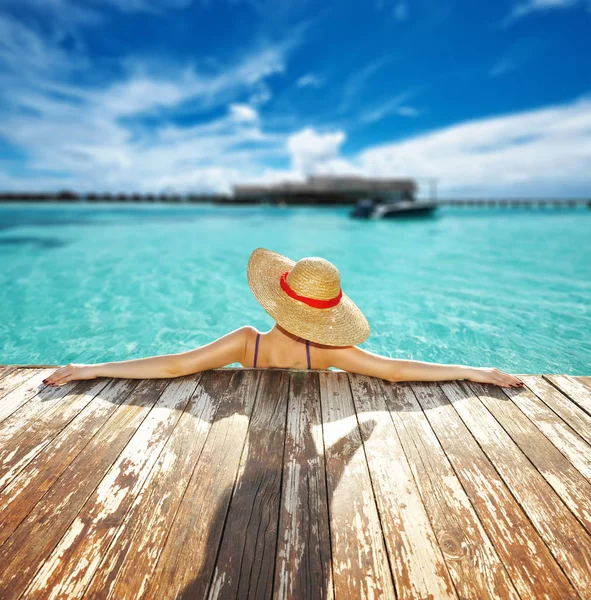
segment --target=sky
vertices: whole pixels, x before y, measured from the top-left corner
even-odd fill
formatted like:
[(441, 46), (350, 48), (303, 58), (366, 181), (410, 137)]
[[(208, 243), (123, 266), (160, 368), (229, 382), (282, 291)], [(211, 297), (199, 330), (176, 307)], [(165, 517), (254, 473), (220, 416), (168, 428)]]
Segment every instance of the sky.
[(230, 192), (235, 183), (267, 183), (302, 179), (311, 174), (351, 174), (378, 177), (414, 177), (425, 190), (429, 179), (436, 178), (440, 197), (508, 196), (591, 197), (591, 0), (362, 0), (0, 0), (0, 190), (72, 190), (83, 192)]

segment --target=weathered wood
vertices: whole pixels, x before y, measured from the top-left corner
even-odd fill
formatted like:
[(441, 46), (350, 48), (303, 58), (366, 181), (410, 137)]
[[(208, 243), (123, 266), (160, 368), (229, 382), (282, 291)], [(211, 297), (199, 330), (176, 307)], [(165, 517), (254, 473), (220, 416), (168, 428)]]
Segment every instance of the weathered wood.
[(80, 595), (87, 586), (126, 513), (157, 459), (159, 454), (197, 387), (194, 375), (170, 383), (131, 440), (122, 452), (35, 577), (27, 590), (27, 594), (50, 600), (64, 599)]
[[(512, 400), (515, 404), (537, 427), (543, 434), (544, 439), (553, 444), (570, 462), (581, 473), (591, 482), (591, 446), (584, 438), (565, 422), (530, 390), (525, 387), (521, 389), (506, 388), (501, 391)], [(532, 441), (526, 445), (534, 455), (538, 456), (538, 449)], [(584, 504), (589, 505), (589, 500), (585, 499)], [(591, 436), (591, 425), (587, 430)], [(524, 446), (518, 443), (523, 451)], [(587, 510), (591, 510), (591, 506), (587, 506)], [(497, 416), (497, 420), (501, 421)]]
[[(563, 567), (575, 588), (582, 596), (591, 589), (591, 537), (566, 507), (560, 497), (528, 460), (523, 452), (531, 453), (528, 449), (521, 450), (486, 408), (465, 382), (441, 383), (442, 389), (464, 422), (523, 509), (559, 564)], [(544, 463), (545, 473), (550, 471), (549, 462), (556, 459), (560, 466), (571, 465), (558, 451)], [(498, 416), (515, 405), (508, 403), (496, 411)], [(519, 432), (520, 440), (527, 445), (527, 435)], [(549, 453), (552, 444), (540, 449)], [(513, 431), (517, 435), (517, 427), (513, 427)], [(514, 410), (513, 419), (518, 419)]]
[(4, 600), (18, 600), (35, 574), (59, 541), (113, 463), (148, 415), (165, 387), (169, 384), (168, 380), (144, 380), (133, 391), (130, 396), (86, 446), (19, 526), (0, 548), (0, 597)]
[(582, 383), (588, 387), (591, 388), (591, 376), (577, 376), (573, 378)]
[(591, 444), (591, 417), (568, 397), (561, 392), (553, 385), (540, 375), (522, 377), (528, 388), (558, 415), (588, 443)]
[(205, 598), (211, 579), (228, 507), (247, 435), (261, 371), (244, 371), (237, 372), (221, 403), (198, 461), (180, 505), (152, 576), (139, 574), (128, 576), (130, 590), (137, 589), (146, 581), (149, 586), (143, 598)]
[(136, 386), (139, 381), (127, 380), (111, 380), (108, 384), (70, 424), (40, 452), (28, 464), (10, 483), (0, 494), (0, 544), (7, 538), (86, 445)]
[(210, 371), (203, 374), (198, 383), (197, 388), (186, 409), (170, 436), (149, 476), (113, 540), (89, 587), (85, 591), (84, 598), (113, 598), (117, 600), (140, 598), (143, 594), (162, 550), (173, 520), (209, 433), (215, 415), (221, 403), (225, 401), (225, 392), (230, 388), (233, 393), (240, 378), (238, 373), (214, 373)]
[[(10, 378), (5, 384), (4, 394), (0, 397), (0, 424), (4, 421), (27, 402), (36, 397), (42, 385), (42, 380), (49, 375), (50, 371), (16, 371), (10, 374)], [(27, 414), (21, 411), (23, 420), (27, 420)]]
[[(248, 436), (241, 459), (236, 484), (231, 498), (208, 598), (246, 597), (267, 598), (272, 594), (278, 525), (289, 379), (289, 373), (285, 371), (278, 372), (268, 371), (262, 374), (248, 432)], [(183, 593), (184, 598), (198, 598), (195, 586), (190, 586)]]
[(152, 600), (241, 597), (312, 598), (510, 598), (591, 598), (591, 545), (591, 415), (583, 410), (591, 396), (587, 381), (571, 376), (522, 376), (528, 387), (515, 390), (465, 383), (397, 384), (338, 371), (303, 372), (278, 369), (220, 369), (175, 380), (112, 380), (72, 382), (56, 390), (39, 384), (55, 367), (0, 366), (0, 473), (0, 578), (0, 599), (73, 598)]
[(591, 390), (585, 385), (571, 377), (566, 375), (549, 375), (544, 376), (561, 391), (570, 398), (584, 410), (589, 415), (591, 415)]
[(383, 388), (378, 379), (356, 375), (349, 375), (352, 393), (380, 518), (393, 575), (398, 600), (433, 597), (439, 599), (458, 598), (440, 548), (438, 544), (395, 426), (385, 401)]
[(25, 431), (12, 437), (10, 444), (0, 449), (0, 490), (4, 488), (12, 478), (52, 441), (67, 424), (78, 415), (107, 384), (107, 380), (102, 379), (97, 382), (93, 381), (82, 381), (73, 391), (61, 398), (59, 410), (48, 410), (43, 412), (34, 420), (29, 423)]
[(549, 598), (559, 600), (578, 596), (544, 543), (521, 508), (515, 501), (511, 493), (442, 390), (437, 385), (413, 382), (412, 387), (424, 413), (444, 450), (472, 504), (522, 598)]
[[(30, 369), (18, 369), (7, 367), (2, 367), (3, 370), (0, 374), (0, 399), (4, 398), (12, 391), (36, 373), (36, 370)], [(0, 420), (3, 419), (0, 412)], [(3, 402), (0, 405), (1, 406)]]
[(7, 366), (0, 366), (0, 382), (10, 373), (17, 369), (13, 366), (11, 366), (5, 365)]
[(3, 450), (19, 436), (27, 431), (44, 413), (48, 413), (60, 405), (62, 400), (77, 388), (85, 389), (89, 381), (71, 381), (57, 388), (49, 387), (43, 387), (39, 388), (41, 379), (47, 375), (41, 373), (34, 376), (7, 396), (2, 402), (7, 401), (12, 404), (18, 404), (18, 408), (0, 424), (0, 449)]
[(299, 372), (290, 374), (289, 401), (286, 430), (283, 481), (279, 527), (277, 557), (275, 569), (274, 597), (287, 600), (294, 598), (317, 599), (333, 599), (328, 507), (320, 409), (320, 395), (318, 375)]
[[(509, 458), (514, 451), (521, 459), (521, 452), (526, 456), (589, 533), (591, 533), (591, 507), (588, 502), (591, 497), (591, 484), (557, 447), (542, 432), (508, 397), (504, 390), (496, 386), (472, 383), (467, 386), (476, 394), (511, 438), (517, 447), (504, 443), (504, 451)], [(555, 415), (548, 414), (549, 434), (563, 446), (565, 441), (573, 443), (568, 434), (576, 441), (575, 434), (563, 424), (567, 436), (553, 435), (560, 430), (551, 428), (553, 421), (560, 421)], [(575, 447), (575, 454), (582, 452), (579, 461), (587, 473), (591, 473), (591, 449), (579, 438), (580, 445)], [(520, 392), (510, 388), (511, 392), (523, 396), (532, 395), (527, 389)], [(513, 465), (519, 468), (519, 461)], [(529, 464), (524, 460), (525, 465), (529, 468)]]
[[(386, 402), (430, 520), (459, 597), (496, 600), (500, 598), (507, 600), (519, 598), (501, 558), (483, 527), (470, 501), (415, 396), (409, 384), (391, 384), (379, 381)], [(522, 585), (521, 590), (529, 596), (530, 586)], [(501, 557), (511, 561), (512, 555)]]
[[(394, 599), (396, 596), (379, 517), (352, 398), (348, 377), (343, 371), (332, 374), (319, 374), (320, 385), (330, 522), (334, 589), (336, 598), (385, 598)], [(371, 433), (371, 424), (365, 423), (366, 435)]]

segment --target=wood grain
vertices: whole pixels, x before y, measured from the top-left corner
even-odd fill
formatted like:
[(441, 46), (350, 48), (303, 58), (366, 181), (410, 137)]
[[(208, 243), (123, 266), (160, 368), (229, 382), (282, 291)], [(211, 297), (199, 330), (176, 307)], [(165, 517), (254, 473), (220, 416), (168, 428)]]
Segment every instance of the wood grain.
[[(28, 370), (23, 372), (17, 371), (10, 374), (4, 385), (3, 393), (0, 393), (0, 424), (4, 421), (30, 400), (36, 398), (43, 385), (42, 380), (51, 373), (49, 371)], [(21, 410), (22, 420), (26, 422), (28, 418), (28, 413)], [(40, 404), (37, 400), (36, 404)]]
[[(216, 562), (208, 598), (250, 597), (267, 598), (272, 595), (278, 527), (289, 378), (289, 373), (285, 371), (279, 372), (267, 371), (262, 373), (246, 442), (241, 459), (235, 488), (232, 495)], [(195, 587), (188, 587), (182, 597), (190, 598), (199, 597), (195, 592)]]
[(289, 401), (285, 441), (284, 467), (274, 588), (274, 597), (287, 600), (292, 598), (321, 599), (333, 599), (332, 571), (326, 478), (322, 437), (322, 424), (320, 410), (320, 393), (318, 375), (299, 372), (290, 374)]
[(457, 598), (456, 592), (422, 500), (392, 418), (386, 405), (383, 388), (378, 379), (351, 374), (349, 378), (368, 465), (393, 574), (398, 600), (407, 600), (432, 596), (439, 599)]
[[(553, 444), (587, 480), (591, 483), (591, 444), (575, 430), (571, 427), (534, 394), (528, 388), (520, 389), (507, 388), (502, 390), (527, 417), (533, 422), (542, 433), (546, 441), (541, 442), (544, 446), (548, 443)], [(530, 449), (533, 456), (529, 458), (535, 464), (538, 454), (538, 448), (533, 444), (528, 443), (525, 447)], [(589, 423), (579, 424), (579, 429), (591, 435), (591, 417)], [(584, 505), (589, 504), (584, 498)], [(524, 449), (523, 445), (519, 442), (520, 447)], [(536, 439), (542, 439), (536, 434)]]
[[(512, 560), (510, 555), (500, 556), (480, 521), (452, 466), (420, 406), (409, 384), (391, 384), (379, 381), (388, 408), (390, 412), (438, 542), (459, 597), (496, 600), (500, 598), (506, 600), (520, 598), (503, 564), (503, 559)], [(521, 590), (529, 593), (529, 586), (521, 585)]]
[[(441, 384), (441, 388), (452, 403), (464, 422), (525, 512), (559, 564), (567, 571), (570, 580), (581, 596), (591, 590), (591, 537), (567, 508), (560, 497), (525, 456), (535, 456), (537, 465), (542, 468), (549, 478), (555, 477), (556, 487), (566, 483), (566, 478), (558, 481), (556, 473), (562, 468), (570, 468), (569, 474), (571, 480), (578, 476), (577, 483), (586, 481), (550, 443), (542, 436), (538, 436), (537, 431), (516, 407), (508, 401), (501, 407), (494, 402), (493, 392), (484, 393), (482, 402), (464, 382)], [(519, 448), (491, 413), (484, 407), (483, 400), (523, 444), (523, 449)], [(577, 505), (577, 486), (573, 483), (567, 492), (563, 491), (562, 496), (568, 496), (572, 505)], [(539, 445), (531, 449), (532, 437)]]
[(65, 599), (80, 595), (87, 586), (126, 513), (158, 458), (159, 454), (196, 389), (197, 383), (194, 376), (173, 380), (166, 388), (156, 404), (83, 507), (56, 547), (40, 569), (27, 590), (28, 595), (49, 600)]
[[(476, 394), (513, 440), (515, 447), (505, 442), (506, 463), (511, 464), (511, 451), (521, 457), (522, 452), (536, 468), (539, 473), (554, 490), (589, 534), (591, 531), (591, 508), (587, 500), (591, 497), (591, 484), (559, 450), (506, 395), (503, 390), (495, 386), (486, 386), (479, 384), (472, 384), (468, 386)], [(579, 448), (575, 448), (575, 453), (583, 451), (579, 462), (587, 471), (591, 471), (591, 450), (581, 438)], [(550, 435), (561, 443), (571, 438), (566, 437), (562, 438), (555, 434), (560, 429), (553, 429)], [(532, 469), (527, 461), (524, 461), (525, 468)], [(513, 464), (519, 469), (519, 458)], [(536, 471), (532, 470), (533, 478), (537, 479)], [(540, 493), (544, 493), (543, 487)], [(587, 539), (591, 544), (591, 538)]]
[(43, 387), (40, 380), (47, 375), (42, 372), (34, 375), (5, 398), (2, 403), (7, 402), (7, 405), (18, 406), (0, 425), (0, 451), (4, 452), (7, 446), (19, 437), (35, 428), (35, 423), (40, 419), (41, 415), (50, 413), (61, 405), (63, 399), (76, 389), (86, 390), (89, 383), (88, 381), (71, 381), (57, 388)]
[(203, 449), (181, 502), (153, 575), (150, 579), (145, 598), (206, 598), (210, 583), (229, 505), (247, 435), (261, 375), (260, 371), (237, 371), (227, 389), (216, 415)]
[(0, 491), (21, 470), (58, 435), (65, 426), (90, 404), (93, 398), (103, 390), (108, 383), (105, 379), (97, 382), (91, 380), (82, 382), (71, 391), (60, 398), (59, 409), (45, 410), (35, 419), (29, 423), (26, 429), (12, 436), (10, 443), (0, 449)]
[(494, 545), (520, 595), (524, 598), (544, 598), (561, 599), (578, 597), (576, 592), (522, 509), (515, 501), (510, 491), (463, 421), (439, 386), (425, 383), (413, 383), (412, 388), (429, 422), (480, 519), (483, 526)]
[[(382, 530), (360, 432), (358, 426), (348, 377), (346, 373), (319, 374), (328, 492), (335, 598), (396, 598), (395, 590)], [(371, 423), (365, 423), (366, 435), (371, 433)]]
[(544, 377), (554, 385), (575, 403), (586, 412), (587, 415), (591, 415), (591, 390), (587, 386), (568, 375), (548, 375)]
[(9, 366), (7, 365), (5, 366), (0, 366), (0, 385), (2, 381), (9, 373), (17, 369), (13, 366)]
[[(11, 392), (32, 376), (36, 374), (37, 370), (33, 369), (16, 369), (12, 367), (2, 367), (2, 372), (0, 372), (0, 399), (4, 398)], [(0, 421), (4, 418), (0, 414)]]
[(137, 385), (138, 381), (113, 381), (108, 382), (106, 386), (73, 421), (23, 468), (20, 472), (0, 494), (0, 544), (8, 537), (82, 450)]
[(0, 486), (0, 599), (50, 599), (153, 600), (250, 597), (291, 599), (414, 598), (591, 599), (591, 389), (584, 377), (524, 375), (527, 387), (514, 390), (468, 383), (394, 383), (339, 371), (306, 372), (283, 369), (217, 369), (177, 379), (143, 380), (101, 379), (52, 388), (39, 384), (55, 367), (0, 365)]
[(3, 567), (0, 573), (0, 597), (4, 600), (16, 600), (22, 595), (31, 580), (60, 540), (123, 449), (139, 428), (169, 382), (165, 380), (148, 380), (140, 383), (131, 394), (129, 400), (119, 408), (70, 465), (14, 532), (0, 548), (0, 563)]
[(566, 423), (582, 437), (587, 443), (591, 444), (591, 416), (582, 409), (542, 376), (536, 375), (532, 376), (523, 377), (523, 379), (529, 389)]
[(149, 476), (113, 540), (85, 594), (85, 598), (113, 598), (117, 600), (141, 598), (149, 582), (198, 459), (202, 451), (216, 414), (229, 386), (234, 390), (239, 376), (235, 373), (217, 374), (210, 371), (203, 374), (187, 407), (170, 436)]

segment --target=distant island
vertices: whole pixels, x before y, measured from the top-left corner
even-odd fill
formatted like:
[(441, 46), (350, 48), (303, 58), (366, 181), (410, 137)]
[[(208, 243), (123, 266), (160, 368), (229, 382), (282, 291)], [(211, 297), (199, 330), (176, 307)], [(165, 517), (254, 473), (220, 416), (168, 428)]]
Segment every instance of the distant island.
[(84, 194), (69, 190), (42, 193), (26, 192), (0, 192), (0, 201), (37, 201), (82, 202), (116, 202), (131, 203), (138, 202), (242, 204), (258, 204), (262, 203), (279, 205), (290, 204), (302, 205), (337, 204), (354, 204), (359, 198), (370, 198), (379, 202), (391, 200), (414, 200), (417, 188), (416, 181), (409, 179), (381, 179), (356, 177), (310, 176), (305, 182), (285, 182), (272, 185), (252, 185), (240, 184), (233, 186), (233, 195), (222, 194), (170, 193), (88, 193)]
[[(314, 206), (352, 205), (361, 199), (370, 199), (377, 203), (402, 201), (417, 202), (417, 181), (407, 178), (372, 178), (352, 176), (313, 175), (302, 181), (289, 181), (273, 184), (238, 184), (233, 186), (231, 194), (203, 193), (175, 193), (171, 192), (155, 193), (103, 192), (80, 193), (69, 190), (55, 192), (0, 192), (0, 202), (140, 203), (155, 203), (237, 205)], [(431, 177), (428, 181), (429, 189), (429, 200), (442, 205), (459, 206), (540, 206), (573, 207), (585, 205), (591, 209), (591, 198), (451, 198), (437, 199), (436, 181)]]

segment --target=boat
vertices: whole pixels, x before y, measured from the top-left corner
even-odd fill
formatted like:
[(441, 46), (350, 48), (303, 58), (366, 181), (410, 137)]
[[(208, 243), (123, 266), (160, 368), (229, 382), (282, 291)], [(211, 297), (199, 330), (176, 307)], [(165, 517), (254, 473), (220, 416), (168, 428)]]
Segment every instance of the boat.
[(371, 218), (375, 219), (388, 218), (421, 217), (429, 216), (437, 209), (437, 203), (433, 202), (420, 202), (408, 200), (393, 201), (387, 202), (378, 202), (372, 199), (365, 198), (357, 201), (353, 210), (351, 211), (350, 216), (357, 218)]

